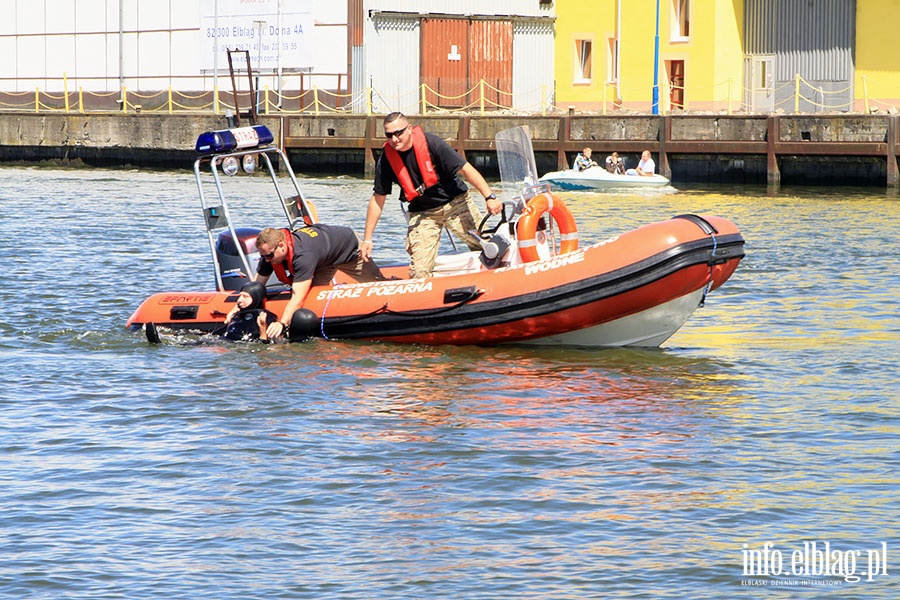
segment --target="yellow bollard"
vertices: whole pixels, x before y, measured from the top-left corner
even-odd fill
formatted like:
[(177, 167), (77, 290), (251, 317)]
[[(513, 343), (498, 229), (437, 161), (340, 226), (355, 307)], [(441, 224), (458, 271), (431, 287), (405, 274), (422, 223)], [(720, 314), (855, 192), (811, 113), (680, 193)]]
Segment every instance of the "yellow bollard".
[(868, 114), (870, 113), (867, 84), (867, 76), (863, 74), (862, 78), (863, 82), (864, 96), (864, 105), (865, 113)]
[(67, 74), (65, 71), (63, 74), (64, 93), (63, 91), (64, 99), (65, 113), (68, 114), (70, 107), (68, 94), (67, 79)]
[(480, 115), (484, 117), (485, 111), (485, 97), (484, 82), (482, 78), (479, 83), (480, 105)]

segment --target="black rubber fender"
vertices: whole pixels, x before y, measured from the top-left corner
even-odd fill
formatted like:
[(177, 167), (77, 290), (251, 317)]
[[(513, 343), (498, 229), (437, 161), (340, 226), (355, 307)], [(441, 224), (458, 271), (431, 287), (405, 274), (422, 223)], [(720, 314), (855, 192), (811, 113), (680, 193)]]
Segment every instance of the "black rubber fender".
[(317, 337), (320, 332), (320, 318), (312, 311), (306, 308), (301, 308), (293, 313), (289, 329), (289, 337), (290, 341), (302, 341), (312, 337)]

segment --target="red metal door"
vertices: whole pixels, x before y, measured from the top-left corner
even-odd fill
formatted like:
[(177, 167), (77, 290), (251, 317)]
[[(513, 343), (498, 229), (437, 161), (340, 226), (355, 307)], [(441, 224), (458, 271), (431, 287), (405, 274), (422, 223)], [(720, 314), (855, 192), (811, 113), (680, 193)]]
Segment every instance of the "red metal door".
[(494, 21), (480, 20), (473, 21), (470, 30), (470, 86), (476, 89), (470, 95), (470, 104), (480, 106), (480, 82), (484, 80), (485, 109), (502, 107), (507, 108), (512, 106), (512, 48), (513, 40), (512, 23), (508, 21)]
[(466, 93), (468, 89), (468, 69), (469, 65), (468, 44), (468, 21), (461, 19), (440, 19), (424, 18), (421, 22), (420, 36), (421, 50), (421, 82), (427, 86), (426, 101), (431, 105), (449, 108), (459, 108), (466, 105)]
[(669, 61), (670, 105), (672, 109), (684, 109), (684, 61), (679, 60)]

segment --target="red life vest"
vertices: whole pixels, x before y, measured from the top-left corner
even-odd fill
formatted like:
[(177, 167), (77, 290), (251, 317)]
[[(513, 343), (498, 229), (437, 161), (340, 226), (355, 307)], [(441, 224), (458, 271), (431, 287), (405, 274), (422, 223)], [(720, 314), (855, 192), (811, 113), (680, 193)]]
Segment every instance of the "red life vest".
[(383, 146), (385, 153), (403, 191), (407, 201), (411, 201), (422, 194), (425, 190), (437, 184), (439, 180), (427, 147), (426, 137), (420, 126), (411, 127), (412, 145), (417, 165), (424, 182), (418, 188), (414, 187), (410, 174), (399, 153), (395, 150), (390, 141), (385, 142)]
[(280, 229), (284, 234), (284, 241), (286, 248), (286, 256), (284, 261), (271, 265), (278, 280), (288, 285), (292, 285), (294, 276), (285, 269), (285, 264), (292, 266), (294, 251), (294, 243), (292, 232), (288, 229)]

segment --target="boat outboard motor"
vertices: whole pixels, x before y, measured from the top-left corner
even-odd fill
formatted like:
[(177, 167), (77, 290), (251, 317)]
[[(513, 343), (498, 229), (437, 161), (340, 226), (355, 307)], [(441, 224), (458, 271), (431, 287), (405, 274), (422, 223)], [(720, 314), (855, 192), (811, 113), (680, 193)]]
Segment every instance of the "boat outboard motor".
[(494, 269), (501, 265), (514, 241), (514, 225), (506, 216), (508, 206), (515, 216), (515, 207), (510, 203), (504, 202), (500, 217), (500, 222), (491, 229), (485, 229), (485, 225), (491, 214), (486, 214), (477, 230), (481, 235), (480, 240), (482, 251), (479, 257), (482, 264), (489, 269)]
[(482, 251), (479, 258), (483, 265), (489, 269), (494, 269), (501, 265), (512, 243), (512, 237), (509, 233), (507, 228), (502, 227), (487, 240), (482, 242)]
[(219, 232), (215, 245), (216, 257), (219, 267), (224, 290), (238, 290), (255, 276), (255, 269), (259, 259), (259, 255), (256, 245), (256, 238), (261, 230), (254, 228), (236, 228), (235, 232), (241, 245), (241, 249), (248, 258), (252, 273), (244, 273), (244, 266), (236, 244), (229, 230)]

